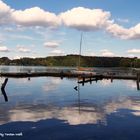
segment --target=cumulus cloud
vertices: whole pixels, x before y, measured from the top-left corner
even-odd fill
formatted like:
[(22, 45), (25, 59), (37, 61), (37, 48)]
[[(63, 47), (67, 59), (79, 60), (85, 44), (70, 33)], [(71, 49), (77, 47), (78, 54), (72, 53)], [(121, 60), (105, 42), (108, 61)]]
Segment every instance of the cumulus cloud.
[(0, 46), (0, 52), (9, 52), (10, 50), (5, 46)]
[(69, 27), (75, 28), (79, 30), (89, 31), (98, 29), (103, 28), (104, 28), (109, 24), (113, 22), (109, 20), (110, 16), (111, 16), (110, 12), (103, 11), (102, 9), (90, 9), (82, 7), (76, 7), (78, 8), (74, 8), (65, 12), (61, 13), (59, 16), (61, 19), (64, 25), (68, 26)]
[(87, 53), (86, 51), (84, 55), (87, 56), (96, 56), (97, 54), (91, 50), (87, 50)]
[(129, 31), (130, 37), (127, 39), (140, 39), (140, 23), (135, 26), (129, 29)]
[(13, 10), (6, 4), (4, 2), (0, 0), (0, 24), (7, 24), (11, 19), (11, 15)]
[[(103, 11), (102, 9), (92, 9), (81, 7), (77, 7), (62, 13), (58, 16), (61, 18), (63, 24), (68, 27), (74, 28), (78, 30), (87, 31), (93, 31), (98, 29), (102, 29), (106, 31), (106, 32), (111, 34), (112, 36), (117, 37), (121, 39), (140, 39), (140, 23), (135, 26), (130, 28), (126, 28), (114, 22), (115, 21), (111, 19), (111, 13), (107, 11)], [(117, 19), (121, 22), (129, 22), (129, 20), (127, 19)]]
[(13, 59), (11, 60), (16, 59), (20, 59), (22, 57), (20, 56), (15, 56), (11, 58)]
[(103, 56), (112, 57), (116, 55), (112, 52), (106, 49), (102, 50), (101, 51), (101, 55)]
[(65, 54), (65, 52), (61, 50), (59, 50), (57, 49), (52, 51), (48, 54), (51, 56), (61, 56)]
[(61, 44), (59, 42), (55, 41), (51, 41), (49, 42), (45, 42), (44, 45), (46, 48), (56, 48)]
[(131, 49), (127, 51), (127, 53), (136, 54), (140, 54), (140, 49)]
[(113, 36), (123, 38), (121, 39), (126, 39), (130, 38), (129, 35), (129, 30), (124, 28), (123, 27), (118, 25), (119, 24), (110, 24), (106, 29), (106, 31), (112, 34)]
[(58, 17), (53, 13), (51, 13), (42, 9), (38, 7), (33, 7), (33, 8), (22, 10), (24, 11), (20, 10), (17, 10), (12, 13), (12, 17), (17, 24), (25, 26), (46, 26), (44, 27), (51, 26), (58, 26), (60, 23), (60, 21)]
[(21, 10), (17, 10), (10, 8), (11, 7), (7, 5), (7, 4), (0, 0), (0, 24), (11, 24), (15, 23), (16, 25), (29, 26), (35, 26), (52, 27), (57, 27), (61, 22), (59, 18), (55, 14), (44, 10), (38, 7), (33, 7), (29, 9)]
[(137, 24), (137, 25), (133, 27), (128, 29), (121, 26), (117, 24), (110, 24), (106, 29), (106, 31), (112, 34), (113, 36), (118, 37), (122, 39), (140, 39), (140, 24)]
[[(140, 39), (140, 24), (138, 24), (135, 26), (130, 28), (126, 28), (114, 22), (114, 20), (111, 20), (111, 13), (106, 11), (104, 11), (101, 9), (92, 9), (81, 7), (77, 7), (62, 13), (58, 16), (61, 18), (63, 24), (68, 27), (74, 28), (78, 30), (87, 31), (93, 31), (98, 29), (102, 29), (106, 31), (106, 32), (111, 34), (112, 36), (117, 37), (121, 39)], [(119, 20), (121, 22), (129, 22), (129, 20), (127, 19), (116, 19)]]
[[(3, 24), (13, 24), (13, 23), (18, 26), (19, 25), (27, 27), (32, 26), (46, 27), (53, 28), (60, 26), (58, 25), (63, 25), (67, 27), (73, 28), (78, 30), (87, 31), (103, 30), (115, 37), (117, 37), (121, 39), (140, 39), (140, 23), (139, 23), (135, 26), (128, 28), (126, 28), (116, 23), (115, 22), (111, 17), (111, 13), (109, 11), (105, 11), (101, 9), (92, 9), (81, 7), (77, 7), (61, 13), (57, 15), (56, 14), (42, 9), (38, 7), (33, 7), (28, 9), (22, 10), (17, 10), (10, 8), (7, 4), (0, 0), (0, 25)], [(129, 22), (128, 19), (122, 19), (118, 18), (117, 20), (121, 22)]]
[(17, 46), (17, 51), (21, 53), (30, 53), (31, 51), (31, 50), (25, 47), (21, 46)]

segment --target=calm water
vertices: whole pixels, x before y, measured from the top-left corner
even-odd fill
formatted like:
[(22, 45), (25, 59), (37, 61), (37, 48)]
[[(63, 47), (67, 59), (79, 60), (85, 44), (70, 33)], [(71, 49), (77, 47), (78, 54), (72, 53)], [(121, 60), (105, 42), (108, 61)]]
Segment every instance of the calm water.
[[(135, 81), (115, 80), (111, 84), (110, 80), (105, 80), (85, 84), (85, 86), (79, 85), (79, 89), (77, 92), (74, 88), (77, 84), (77, 79), (63, 79), (51, 77), (40, 77), (38, 78), (31, 78), (15, 79), (9, 78), (7, 85), (5, 90), (8, 97), (8, 102), (5, 102), (3, 95), (1, 93), (0, 102), (0, 138), (5, 133), (9, 133), (23, 135), (21, 136), (3, 136), (4, 139), (26, 139), (49, 140), (140, 140), (140, 91), (137, 91), (136, 85)], [(2, 77), (1, 82), (5, 80)]]
[[(65, 71), (70, 70), (76, 69), (76, 67), (54, 67), (38, 66), (8, 66), (0, 65), (0, 73), (17, 72), (29, 72), (27, 71), (34, 72), (44, 72), (48, 71), (55, 72), (63, 70)], [(120, 67), (112, 68), (98, 67), (94, 67), (93, 70), (98, 73), (110, 72), (110, 71), (114, 72), (118, 74), (118, 73), (127, 74), (131, 73), (131, 74), (133, 73), (134, 74), (131, 68), (118, 68)]]
[(76, 69), (73, 67), (53, 67), (39, 66), (12, 66), (0, 65), (0, 73), (16, 72), (20, 73), (21, 72), (29, 72), (27, 71), (34, 72), (47, 72), (48, 71), (55, 72), (63, 70), (66, 71), (64, 70)]

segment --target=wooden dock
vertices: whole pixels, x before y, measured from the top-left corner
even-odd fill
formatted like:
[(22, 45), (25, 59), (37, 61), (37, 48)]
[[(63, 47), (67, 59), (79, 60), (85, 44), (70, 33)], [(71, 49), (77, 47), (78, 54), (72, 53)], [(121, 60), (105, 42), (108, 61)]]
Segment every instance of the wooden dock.
[(74, 78), (78, 77), (91, 78), (96, 78), (101, 79), (99, 78), (110, 79), (124, 79), (137, 80), (137, 75), (114, 75), (100, 74), (84, 73), (79, 73), (63, 72), (55, 72), (57, 73), (51, 72), (39, 72), (25, 73), (27, 72), (23, 73), (15, 73), (12, 72), (8, 73), (0, 73), (0, 76), (3, 77), (10, 77), (17, 78), (32, 77), (41, 77), (46, 76), (61, 77), (67, 77), (71, 78), (69, 77), (73, 78), (76, 77)]
[[(87, 73), (76, 73), (66, 72), (60, 71), (62, 72), (53, 73), (55, 72), (38, 72), (32, 73), (34, 72), (30, 73), (0, 73), (1, 78), (2, 77), (7, 77), (20, 78), (24, 78), (28, 77), (26, 78), (35, 77), (40, 77), (45, 76), (45, 77), (49, 76), (56, 77), (61, 77), (62, 80), (64, 77), (71, 78), (78, 78), (78, 83), (83, 85), (84, 87), (84, 84), (89, 82), (92, 83), (92, 81), (96, 81), (97, 82), (99, 80), (106, 79), (110, 79), (112, 83), (114, 79), (120, 79), (131, 80), (135, 80), (137, 85), (137, 90), (140, 90), (140, 72), (139, 72), (135, 75), (128, 75), (118, 74), (120, 75), (114, 74), (96, 74), (91, 72)], [(1, 89), (4, 89), (3, 86), (4, 88), (8, 80), (7, 78), (5, 81), (5, 84), (2, 85)]]

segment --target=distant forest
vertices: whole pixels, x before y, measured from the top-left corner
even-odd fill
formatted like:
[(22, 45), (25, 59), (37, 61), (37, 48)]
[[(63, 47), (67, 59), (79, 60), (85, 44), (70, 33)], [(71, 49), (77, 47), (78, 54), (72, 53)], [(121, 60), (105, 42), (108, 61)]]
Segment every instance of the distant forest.
[[(65, 56), (54, 56), (42, 58), (24, 58), (11, 60), (7, 57), (4, 57), (0, 58), (0, 65), (15, 65), (32, 66), (75, 66), (73, 67), (78, 66), (78, 61), (79, 55), (69, 55)], [(135, 57), (134, 58), (116, 57), (101, 57), (81, 56), (81, 62), (80, 66), (87, 67), (139, 67), (140, 69), (140, 59)]]

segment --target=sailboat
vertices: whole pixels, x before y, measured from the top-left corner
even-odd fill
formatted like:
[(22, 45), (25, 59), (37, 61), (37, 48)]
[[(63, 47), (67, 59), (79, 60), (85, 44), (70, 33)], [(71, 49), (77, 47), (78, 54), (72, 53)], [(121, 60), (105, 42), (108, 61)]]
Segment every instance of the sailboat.
[(83, 37), (83, 33), (81, 33), (80, 44), (79, 56), (78, 61), (78, 65), (77, 69), (73, 71), (74, 73), (79, 74), (90, 74), (94, 75), (97, 73), (93, 72), (93, 68), (89, 68), (81, 67), (81, 59), (82, 45)]

